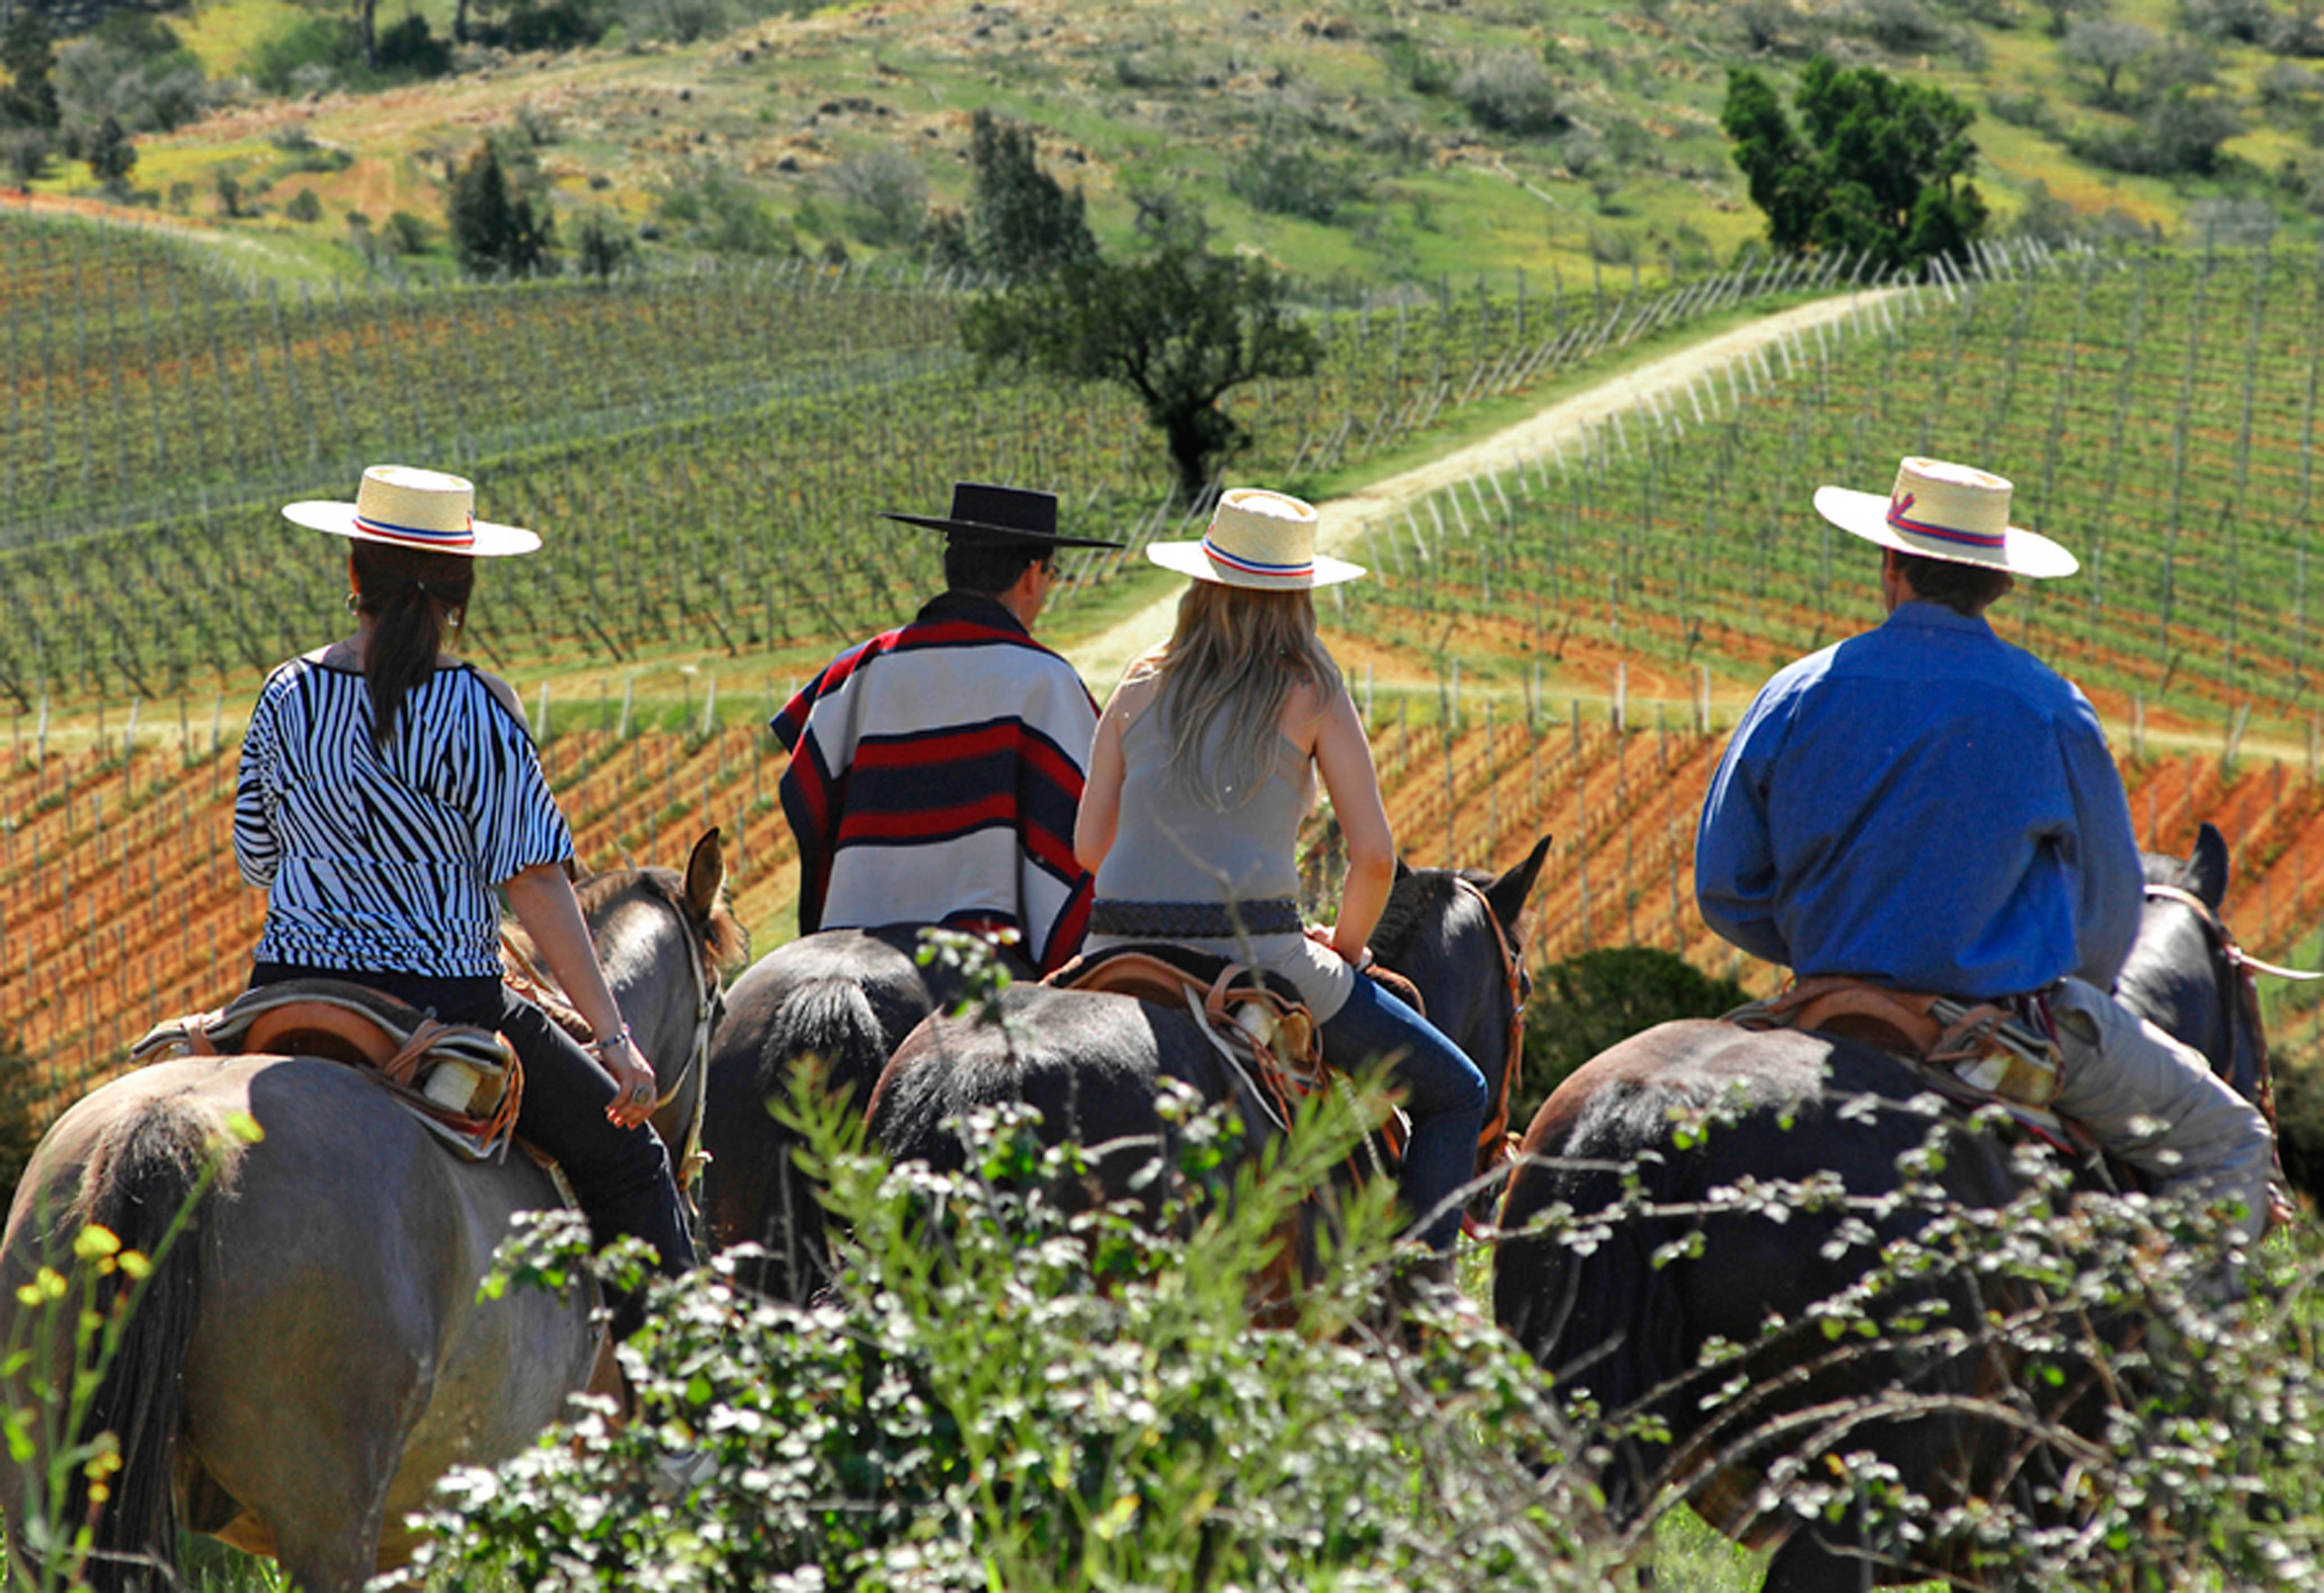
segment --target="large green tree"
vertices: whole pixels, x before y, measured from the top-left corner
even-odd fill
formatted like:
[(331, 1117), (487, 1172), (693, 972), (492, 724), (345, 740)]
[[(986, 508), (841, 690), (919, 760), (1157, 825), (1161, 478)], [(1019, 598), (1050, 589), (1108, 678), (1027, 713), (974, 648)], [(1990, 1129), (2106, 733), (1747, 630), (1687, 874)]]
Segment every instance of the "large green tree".
[(1290, 311), (1285, 280), (1262, 260), (1213, 255), (1188, 235), (1164, 239), (1142, 258), (1117, 263), (1093, 253), (1069, 260), (1049, 275), (1019, 280), (973, 304), (962, 322), (964, 344), (986, 364), (1021, 363), (1068, 378), (1114, 382), (1136, 394), (1149, 421), (1164, 433), (1184, 500), (1195, 505), (1206, 499), (1215, 469), (1248, 440), (1243, 428), (1220, 406), (1228, 391), (1258, 379), (1311, 375), (1321, 355), (1318, 340)]
[(1794, 103), (1800, 117), (1796, 125), (1766, 78), (1747, 69), (1732, 73), (1721, 119), (1754, 201), (1767, 217), (1769, 240), (1780, 250), (1866, 250), (1880, 263), (1894, 268), (1957, 253), (1983, 233), (1988, 219), (1987, 208), (1969, 177), (1978, 152), (1967, 134), (1975, 112), (1940, 87), (1895, 79), (1871, 67), (1844, 69), (1819, 55), (1803, 70)]

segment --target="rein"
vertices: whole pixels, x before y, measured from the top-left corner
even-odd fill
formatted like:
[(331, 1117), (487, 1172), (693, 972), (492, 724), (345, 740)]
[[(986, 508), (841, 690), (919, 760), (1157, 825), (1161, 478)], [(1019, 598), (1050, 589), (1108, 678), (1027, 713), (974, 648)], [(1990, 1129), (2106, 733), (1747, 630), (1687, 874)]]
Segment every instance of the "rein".
[(2258, 959), (2243, 951), (2215, 910), (2203, 898), (2177, 886), (2150, 883), (2143, 887), (2145, 898), (2173, 901), (2195, 912), (2217, 946), (2234, 968), (2303, 981), (2324, 979), (2324, 971), (2299, 971)]
[(1508, 926), (1503, 925), (1482, 889), (1463, 876), (1454, 875), (1455, 889), (1473, 898), (1494, 930), (1510, 1005), (1508, 1044), (1498, 1099), (1481, 1126), (1478, 1143), (1477, 1171), (1480, 1176), (1506, 1164), (1513, 1154), (1508, 1126), (1511, 1101), (1521, 1074), (1526, 977)]
[[(2236, 996), (2226, 1008), (2228, 1054), (2232, 1063), (2236, 1023), (2239, 1020), (2248, 1027), (2253, 1040), (2257, 1076), (2257, 1104), (2279, 1146), (2281, 1138), (2276, 1109), (2272, 1055), (2261, 1018), (2255, 976), (2262, 973), (2304, 981), (2324, 979), (2324, 972), (2292, 970), (2251, 956), (2241, 948), (2218, 912), (2203, 898), (2177, 886), (2152, 883), (2143, 886), (2145, 899), (2170, 901), (2194, 912), (2213, 953), (2233, 974)], [(2282, 1176), (2279, 1161), (2276, 1179)]]
[[(683, 906), (641, 878), (646, 894), (677, 916), (688, 953), (687, 962), (694, 981), (695, 1026), (684, 1063), (660, 1091), (654, 1104), (657, 1110), (677, 1097), (690, 1077), (699, 1080), (683, 1146), (678, 1148), (677, 1180), (683, 1189), (707, 1161), (701, 1145), (706, 1099), (706, 1067), (713, 1033), (724, 1008), (723, 991), (709, 965), (712, 953), (706, 937), (696, 935), (692, 921)], [(589, 1026), (570, 1005), (556, 981), (540, 968), (504, 926), (500, 944), (509, 982), (585, 1045), (591, 1037)], [(663, 1083), (657, 1068), (657, 1085)]]

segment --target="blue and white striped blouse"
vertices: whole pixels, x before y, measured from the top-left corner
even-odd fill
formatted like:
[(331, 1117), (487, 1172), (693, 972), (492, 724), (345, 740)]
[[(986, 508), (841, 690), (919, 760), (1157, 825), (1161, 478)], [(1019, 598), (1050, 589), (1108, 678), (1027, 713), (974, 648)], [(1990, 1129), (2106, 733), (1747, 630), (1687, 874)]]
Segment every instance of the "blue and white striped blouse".
[(529, 866), (571, 857), (572, 833), (548, 787), (528, 732), (470, 666), (441, 667), (409, 694), (387, 753), (375, 750), (370, 699), (362, 674), (301, 657), (276, 668), (258, 698), (241, 752), (234, 820), (235, 852), (244, 880), (268, 889), (268, 911), (256, 960), (357, 971), (399, 972), (437, 977), (501, 977), (494, 887)]

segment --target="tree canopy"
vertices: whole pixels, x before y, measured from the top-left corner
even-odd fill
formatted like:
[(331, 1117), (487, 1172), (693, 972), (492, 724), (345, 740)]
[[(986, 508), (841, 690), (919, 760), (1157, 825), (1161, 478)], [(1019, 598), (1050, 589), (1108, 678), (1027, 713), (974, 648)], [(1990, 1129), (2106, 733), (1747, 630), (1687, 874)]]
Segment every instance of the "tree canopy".
[(31, 6), (19, 5), (0, 29), (0, 68), (5, 68), (10, 81), (0, 88), (0, 126), (52, 130), (60, 124), (61, 110), (53, 78), (57, 63), (51, 31), (43, 15)]
[(1321, 355), (1317, 338), (1290, 312), (1286, 280), (1261, 260), (1213, 255), (1182, 228), (1142, 258), (1116, 263), (1092, 253), (1067, 262), (1048, 276), (1020, 281), (972, 305), (962, 325), (965, 345), (988, 364), (1019, 361), (1068, 379), (1112, 382), (1136, 393), (1150, 422), (1164, 432), (1183, 499), (1196, 505), (1207, 499), (1215, 468), (1247, 441), (1247, 433), (1219, 404), (1225, 393), (1255, 379), (1311, 375)]
[(973, 182), (966, 216), (946, 209), (929, 219), (927, 236), (930, 253), (942, 264), (972, 267), (1014, 281), (1044, 277), (1071, 263), (1096, 259), (1100, 249), (1086, 223), (1084, 198), (1078, 190), (1069, 193), (1038, 165), (1035, 136), (1030, 129), (979, 109), (973, 117), (970, 155)]
[(456, 174), (447, 202), (447, 220), (456, 253), (465, 271), (476, 277), (528, 276), (553, 271), (554, 220), (544, 207), (537, 212), (531, 200), (512, 189), (494, 144), (487, 138)]
[(1985, 230), (1988, 209), (1969, 177), (1978, 152), (1967, 134), (1975, 112), (1940, 87), (1898, 80), (1869, 66), (1845, 69), (1820, 55), (1804, 68), (1794, 104), (1801, 115), (1796, 126), (1766, 78), (1749, 69), (1733, 72), (1721, 119), (1754, 202), (1767, 217), (1769, 241), (1781, 250), (1866, 250), (1882, 265), (1897, 267), (1958, 252)]

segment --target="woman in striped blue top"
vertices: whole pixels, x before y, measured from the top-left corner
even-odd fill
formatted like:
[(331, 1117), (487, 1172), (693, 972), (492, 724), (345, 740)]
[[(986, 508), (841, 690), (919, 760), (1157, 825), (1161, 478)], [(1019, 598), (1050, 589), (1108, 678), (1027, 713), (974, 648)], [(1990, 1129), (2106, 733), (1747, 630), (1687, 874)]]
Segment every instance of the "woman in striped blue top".
[[(646, 1122), (656, 1094), (651, 1067), (634, 1046), (597, 960), (567, 872), (573, 837), (546, 783), (515, 695), (504, 683), (440, 651), (464, 621), (478, 557), (537, 549), (532, 532), (474, 520), (469, 482), (433, 472), (380, 465), (366, 472), (355, 503), (294, 503), (283, 511), (294, 522), (348, 539), (353, 635), (278, 667), (254, 706), (239, 763), (233, 838), (243, 877), (269, 893), (252, 985), (304, 977), (342, 978), (376, 989), (447, 1021), (498, 1029), (517, 1049), (527, 1076), (517, 1129), (562, 1164), (600, 1245), (623, 1234), (644, 1238), (673, 1274), (695, 1259), (664, 1146)], [(586, 1049), (503, 984), (493, 889), (497, 886), (597, 1040)]]

